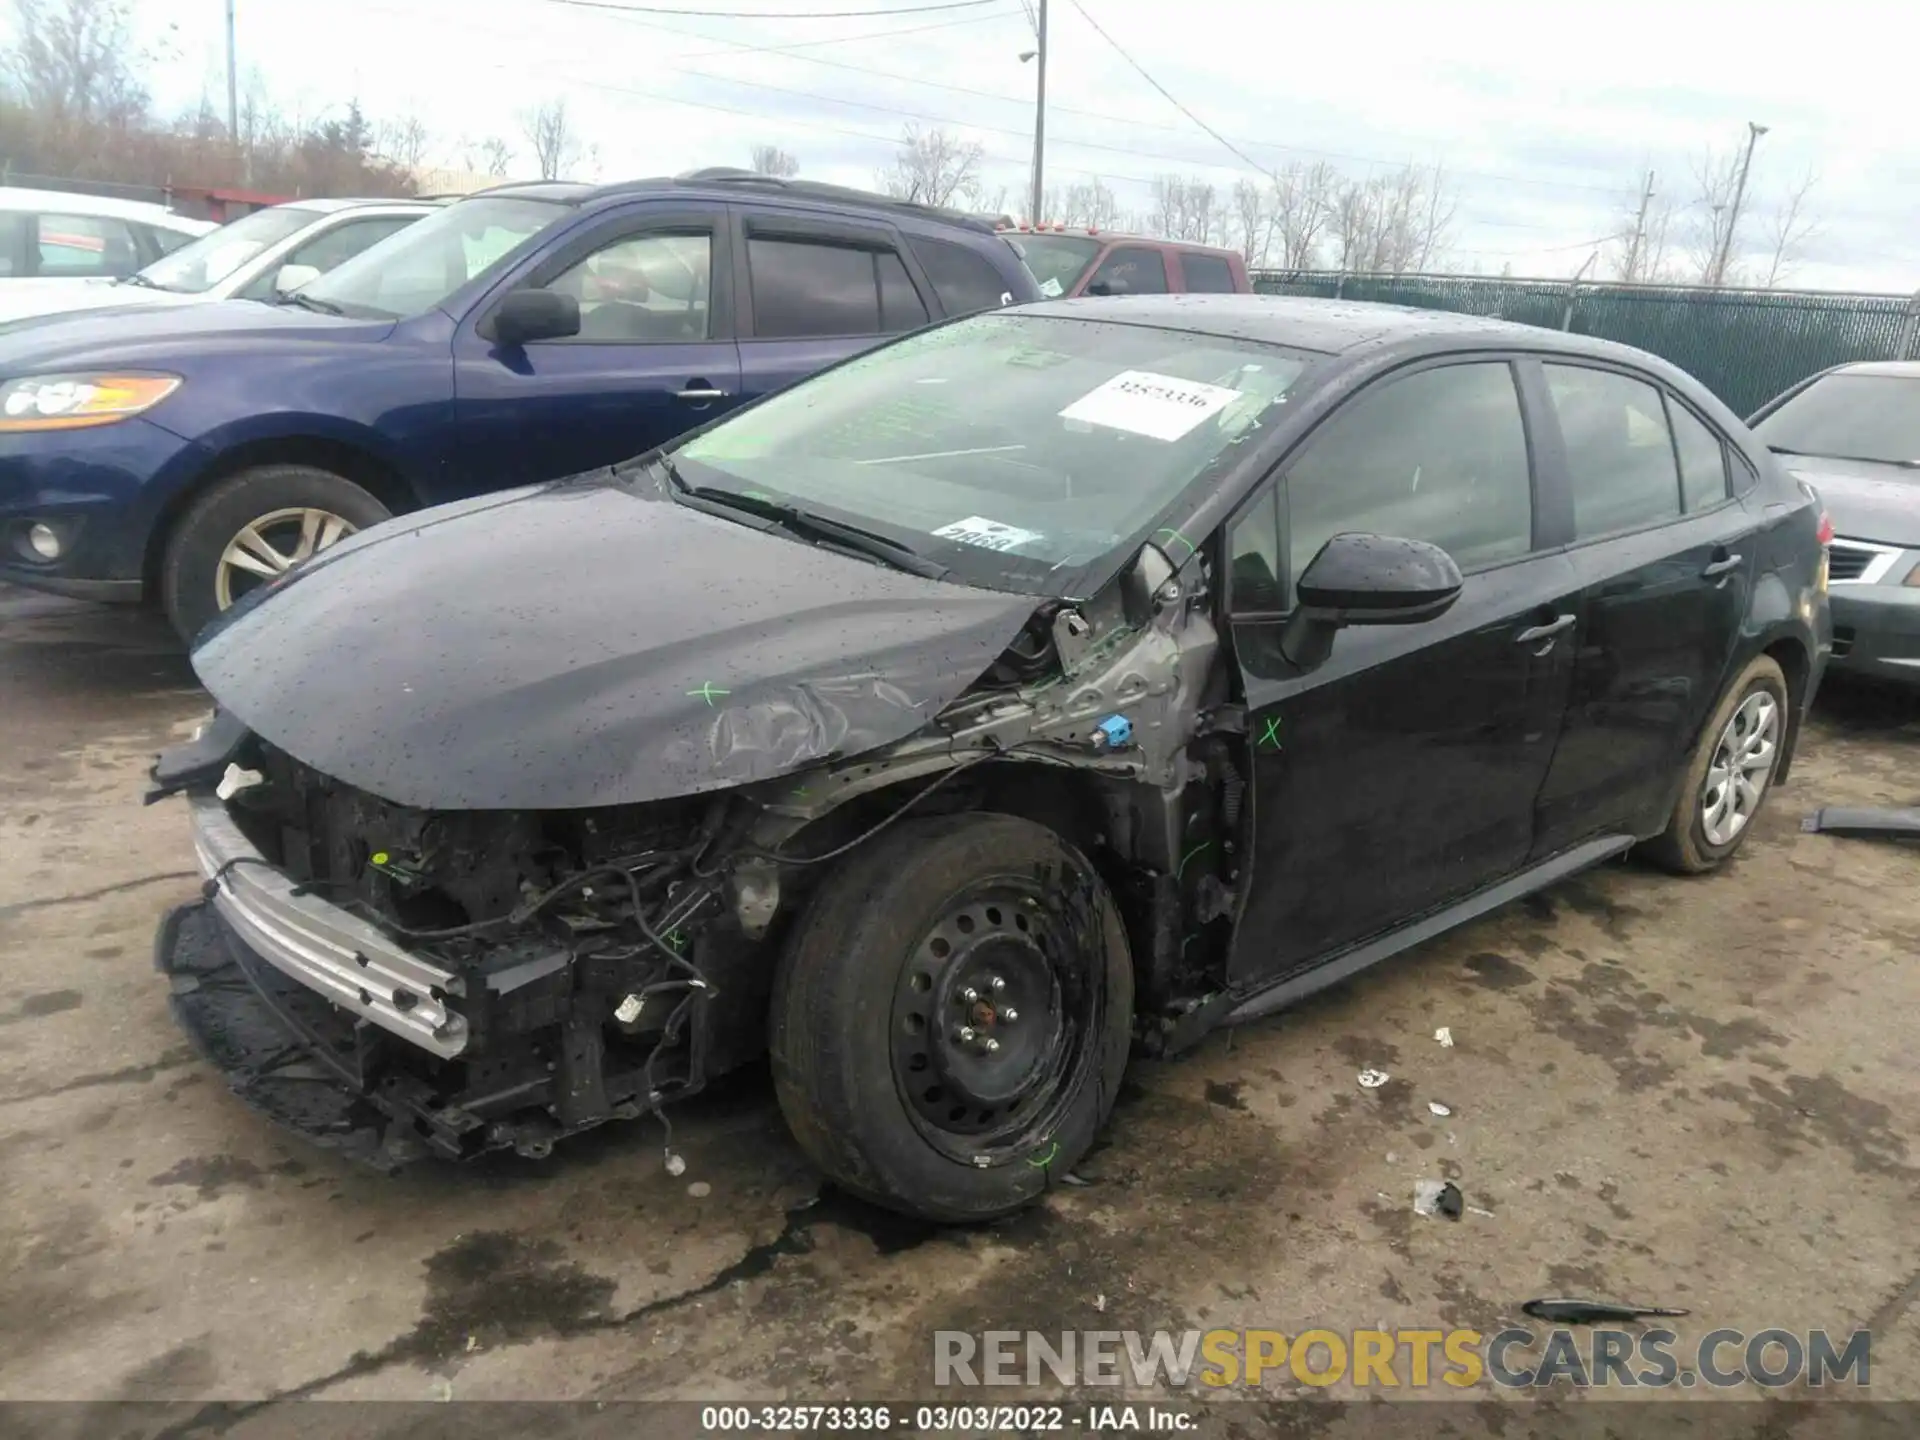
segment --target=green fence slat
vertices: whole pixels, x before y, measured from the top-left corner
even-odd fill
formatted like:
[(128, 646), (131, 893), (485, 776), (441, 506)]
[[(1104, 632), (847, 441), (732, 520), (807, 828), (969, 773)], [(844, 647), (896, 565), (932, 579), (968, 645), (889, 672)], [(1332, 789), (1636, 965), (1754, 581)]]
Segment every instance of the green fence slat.
[[(1910, 344), (1912, 302), (1907, 296), (1582, 284), (1573, 296), (1570, 330), (1647, 350), (1694, 374), (1737, 413), (1745, 416), (1804, 377), (1845, 361), (1903, 359), (1902, 346)], [(1258, 293), (1342, 299), (1478, 315), (1560, 330), (1568, 312), (1568, 281), (1473, 276), (1353, 274), (1261, 271), (1252, 277)]]

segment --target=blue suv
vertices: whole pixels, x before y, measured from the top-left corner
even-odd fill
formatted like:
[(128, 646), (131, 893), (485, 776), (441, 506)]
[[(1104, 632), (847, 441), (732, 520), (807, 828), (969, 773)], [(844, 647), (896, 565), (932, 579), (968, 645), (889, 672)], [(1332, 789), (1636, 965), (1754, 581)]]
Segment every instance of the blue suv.
[(99, 311), (0, 327), (0, 580), (105, 601), (157, 601), (188, 638), (243, 594), (346, 535), (402, 511), (592, 469), (632, 456), (898, 333), (944, 317), (1039, 298), (1035, 280), (1013, 247), (983, 220), (857, 191), (724, 169), (601, 187), (558, 183), (503, 185), (448, 206), (275, 303), (233, 301), (161, 312)]

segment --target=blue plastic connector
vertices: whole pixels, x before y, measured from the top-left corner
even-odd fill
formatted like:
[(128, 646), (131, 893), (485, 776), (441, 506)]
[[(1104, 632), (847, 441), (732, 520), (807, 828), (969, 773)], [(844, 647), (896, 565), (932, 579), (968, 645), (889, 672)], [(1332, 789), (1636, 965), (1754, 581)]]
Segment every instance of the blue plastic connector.
[(1124, 748), (1132, 742), (1132, 724), (1125, 716), (1115, 714), (1099, 722), (1095, 729), (1095, 743), (1111, 749)]

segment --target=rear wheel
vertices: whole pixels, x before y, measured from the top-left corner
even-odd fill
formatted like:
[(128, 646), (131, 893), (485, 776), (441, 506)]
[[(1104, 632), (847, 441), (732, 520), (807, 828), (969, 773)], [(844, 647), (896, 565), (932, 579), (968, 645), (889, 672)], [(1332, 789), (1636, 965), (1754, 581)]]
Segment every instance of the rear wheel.
[(1771, 785), (1779, 761), (1787, 729), (1789, 694), (1783, 671), (1771, 656), (1756, 656), (1727, 689), (1689, 757), (1687, 773), (1666, 831), (1643, 847), (1649, 858), (1678, 873), (1701, 873), (1718, 867), (1740, 847)]
[(988, 1219), (1026, 1205), (1083, 1155), (1111, 1106), (1127, 1059), (1134, 980), (1123, 926), (1105, 886), (1084, 856), (1049, 829), (1009, 815), (959, 815), (902, 823), (887, 844), (867, 846), (830, 876), (812, 900), (782, 958), (773, 993), (770, 1045), (778, 1100), (800, 1145), (829, 1177), (848, 1191), (890, 1208), (945, 1221)]
[(343, 477), (314, 467), (288, 464), (262, 466), (239, 473), (212, 487), (187, 510), (170, 537), (161, 571), (161, 598), (168, 617), (183, 639), (191, 640), (208, 622), (256, 588), (358, 530), (388, 518), (390, 512), (374, 495)]

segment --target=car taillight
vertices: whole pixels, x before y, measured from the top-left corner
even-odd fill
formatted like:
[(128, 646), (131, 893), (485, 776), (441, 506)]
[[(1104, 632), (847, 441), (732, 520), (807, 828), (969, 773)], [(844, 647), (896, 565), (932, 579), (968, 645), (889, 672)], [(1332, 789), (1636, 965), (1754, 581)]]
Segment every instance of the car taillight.
[(1835, 536), (1835, 530), (1830, 515), (1823, 511), (1820, 516), (1818, 524), (1817, 535), (1818, 542), (1823, 546), (1830, 545)]

